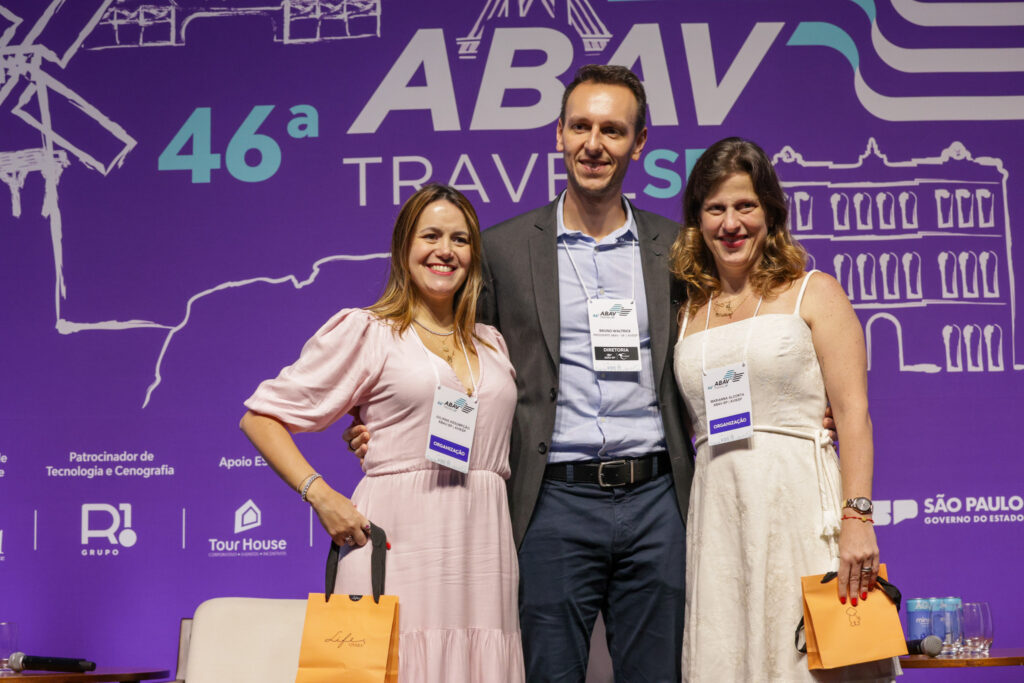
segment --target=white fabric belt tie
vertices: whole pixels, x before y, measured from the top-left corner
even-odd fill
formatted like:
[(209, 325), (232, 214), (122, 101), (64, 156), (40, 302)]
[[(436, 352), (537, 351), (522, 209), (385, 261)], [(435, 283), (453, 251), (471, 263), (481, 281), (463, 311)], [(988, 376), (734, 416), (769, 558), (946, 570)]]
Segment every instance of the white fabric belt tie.
[[(838, 542), (841, 512), (840, 502), (841, 484), (837, 467), (829, 467), (830, 463), (834, 465), (836, 457), (828, 430), (820, 429), (811, 432), (777, 426), (755, 425), (751, 428), (755, 431), (777, 434), (810, 440), (814, 445), (814, 460), (816, 469), (821, 512), (821, 537), (828, 542), (831, 559), (834, 565), (838, 560)], [(695, 445), (698, 447), (707, 441), (707, 435), (697, 438)]]

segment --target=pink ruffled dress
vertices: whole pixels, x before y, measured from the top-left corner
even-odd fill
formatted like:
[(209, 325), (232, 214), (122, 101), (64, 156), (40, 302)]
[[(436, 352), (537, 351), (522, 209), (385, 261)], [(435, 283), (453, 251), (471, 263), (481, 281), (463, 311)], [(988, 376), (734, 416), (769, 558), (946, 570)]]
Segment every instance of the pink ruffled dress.
[[(365, 310), (344, 309), (329, 320), (305, 345), (299, 359), (273, 379), (262, 383), (244, 405), (255, 412), (274, 417), (300, 431), (321, 431), (358, 405), (361, 418), (373, 435), (363, 466), (365, 475), (351, 496), (360, 511), (386, 531), (392, 546), (387, 559), (386, 592), (400, 596), (400, 680), (406, 683), (468, 683), (524, 680), (523, 659), (518, 620), (518, 567), (507, 502), (509, 436), (516, 399), (515, 377), (502, 336), (491, 326), (476, 324), (476, 333), (494, 348), (477, 343), (480, 365), (478, 384), (479, 407), (468, 475), (456, 472), (425, 460), (427, 433), (436, 380), (432, 363), (443, 385), (462, 389), (454, 371), (439, 357), (427, 352), (413, 329), (397, 335), (391, 325)], [(370, 594), (370, 546), (342, 552), (336, 590), (343, 593)]]

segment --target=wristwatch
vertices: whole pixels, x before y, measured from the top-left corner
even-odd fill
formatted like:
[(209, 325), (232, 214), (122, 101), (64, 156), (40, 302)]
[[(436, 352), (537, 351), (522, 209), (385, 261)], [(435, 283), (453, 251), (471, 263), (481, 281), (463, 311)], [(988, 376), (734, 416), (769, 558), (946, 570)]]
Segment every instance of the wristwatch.
[(847, 499), (842, 507), (846, 508), (850, 508), (863, 515), (870, 514), (873, 512), (873, 503), (869, 498), (863, 497), (857, 497), (855, 498)]

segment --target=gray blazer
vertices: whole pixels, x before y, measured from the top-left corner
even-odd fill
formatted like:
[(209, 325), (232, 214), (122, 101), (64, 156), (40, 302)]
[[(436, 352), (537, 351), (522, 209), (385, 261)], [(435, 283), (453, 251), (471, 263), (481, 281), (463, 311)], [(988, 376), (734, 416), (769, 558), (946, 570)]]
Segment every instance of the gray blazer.
[[(514, 536), (518, 547), (522, 543), (541, 487), (549, 445), (553, 433), (557, 395), (560, 327), (556, 231), (557, 201), (492, 227), (482, 232), (484, 285), (478, 308), (478, 319), (498, 328), (505, 338), (517, 376), (518, 401), (511, 436), (509, 498)], [(668, 256), (679, 225), (657, 215), (631, 208), (637, 224), (650, 325), (654, 377), (680, 512), (685, 522), (694, 467), (692, 445), (683, 425), (683, 406), (674, 378), (672, 358), (678, 331), (677, 309), (683, 298), (683, 287), (669, 275)]]

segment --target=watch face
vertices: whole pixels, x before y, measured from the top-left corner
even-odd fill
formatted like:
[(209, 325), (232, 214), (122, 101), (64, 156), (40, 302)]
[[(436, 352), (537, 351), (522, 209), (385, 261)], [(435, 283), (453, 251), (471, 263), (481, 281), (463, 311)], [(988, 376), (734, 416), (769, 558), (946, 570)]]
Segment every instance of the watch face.
[(862, 514), (866, 514), (872, 511), (872, 504), (870, 500), (864, 497), (858, 497), (848, 501), (848, 506), (854, 509)]

